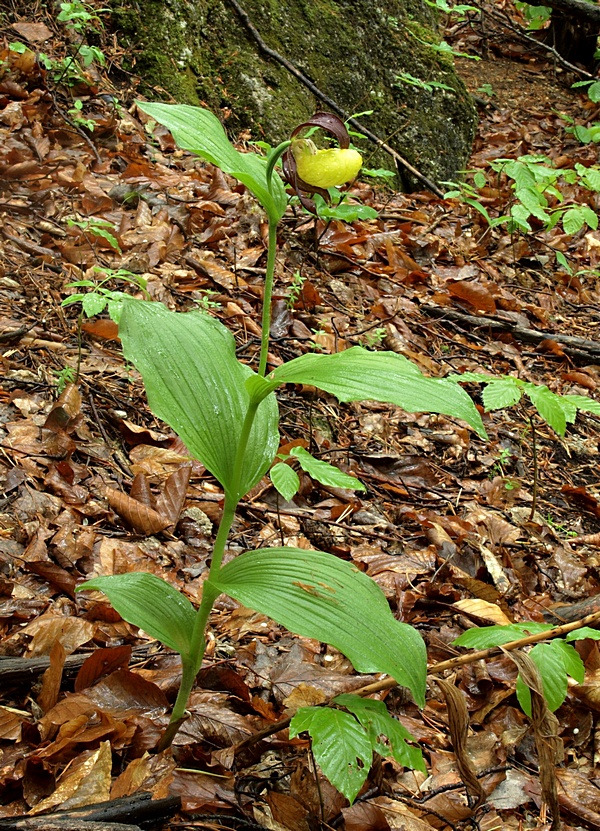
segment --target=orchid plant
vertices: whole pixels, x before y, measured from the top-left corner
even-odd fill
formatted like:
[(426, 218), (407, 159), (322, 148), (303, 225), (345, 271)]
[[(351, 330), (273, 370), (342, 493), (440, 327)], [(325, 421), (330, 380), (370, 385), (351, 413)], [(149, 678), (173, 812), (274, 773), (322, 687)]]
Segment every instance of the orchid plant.
[[(207, 110), (184, 105), (139, 103), (139, 109), (169, 129), (179, 147), (193, 152), (243, 183), (265, 209), (269, 232), (262, 316), (262, 335), (256, 371), (236, 358), (234, 337), (220, 321), (205, 312), (173, 313), (159, 303), (127, 298), (124, 302), (118, 329), (125, 356), (141, 372), (151, 409), (180, 435), (190, 452), (221, 484), (224, 494), (223, 511), (198, 609), (186, 596), (155, 575), (137, 572), (96, 576), (78, 588), (103, 592), (123, 618), (182, 655), (182, 682), (161, 747), (168, 747), (185, 717), (186, 706), (205, 652), (206, 630), (213, 605), (222, 593), (274, 619), (292, 632), (330, 644), (345, 654), (360, 673), (385, 673), (410, 690), (418, 706), (424, 703), (427, 651), (417, 630), (395, 619), (378, 584), (352, 564), (325, 552), (289, 547), (275, 547), (245, 552), (224, 563), (228, 538), (240, 500), (260, 481), (275, 460), (279, 446), (277, 388), (286, 383), (309, 384), (348, 402), (368, 399), (395, 404), (411, 412), (443, 413), (467, 422), (480, 436), (486, 436), (480, 416), (466, 392), (453, 382), (425, 377), (412, 362), (393, 352), (373, 352), (357, 346), (335, 354), (304, 354), (267, 372), (267, 363), (278, 224), (286, 209), (288, 194), (275, 165), (283, 155), (283, 174), (310, 210), (309, 196), (317, 192), (327, 199), (327, 188), (353, 180), (361, 166), (360, 154), (349, 147), (349, 138), (342, 121), (329, 113), (317, 113), (266, 157), (237, 151), (229, 141), (218, 119)], [(318, 127), (336, 137), (340, 147), (321, 150), (303, 133)], [(346, 473), (346, 486), (363, 487)], [(295, 458), (313, 471), (303, 452)], [(354, 785), (346, 795), (355, 796)]]

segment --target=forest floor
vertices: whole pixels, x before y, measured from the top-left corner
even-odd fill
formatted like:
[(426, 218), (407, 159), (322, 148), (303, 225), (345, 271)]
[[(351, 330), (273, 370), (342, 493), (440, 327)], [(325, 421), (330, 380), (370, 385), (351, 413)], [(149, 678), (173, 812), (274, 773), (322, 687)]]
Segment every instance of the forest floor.
[[(463, 694), (471, 718), (467, 748), (487, 798), (476, 810), (469, 803), (450, 738), (448, 709), (433, 683), (422, 712), (396, 687), (381, 696), (423, 749), (428, 777), (380, 759), (353, 807), (314, 769), (306, 740), (290, 739), (285, 729), (253, 742), (256, 733), (283, 718), (300, 702), (321, 701), (376, 679), (359, 675), (335, 649), (290, 634), (263, 616), (222, 598), (211, 619), (209, 645), (187, 719), (169, 751), (154, 753), (179, 683), (179, 658), (121, 619), (106, 603), (74, 591), (89, 576), (145, 570), (164, 577), (197, 604), (223, 500), (219, 485), (149, 410), (140, 376), (123, 360), (114, 325), (105, 312), (79, 321), (79, 305), (63, 306), (74, 281), (113, 278), (108, 287), (136, 293), (113, 276), (120, 268), (144, 277), (151, 298), (179, 311), (203, 307), (232, 329), (242, 361), (255, 361), (260, 337), (260, 301), (265, 262), (265, 220), (245, 189), (202, 161), (178, 150), (164, 128), (150, 130), (136, 107), (118, 106), (101, 83), (85, 100), (85, 117), (95, 121), (94, 133), (78, 131), (63, 117), (69, 105), (38, 67), (5, 46), (18, 38), (40, 45), (53, 21), (37, 15), (3, 31), (0, 58), (12, 67), (0, 80), (0, 491), (0, 829), (26, 816), (151, 793), (154, 799), (181, 798), (181, 808), (170, 827), (301, 829), (528, 829), (549, 827), (538, 774), (540, 762), (532, 730), (514, 695), (516, 667), (506, 653), (457, 668), (448, 677)], [(397, 616), (424, 635), (431, 665), (461, 653), (451, 642), (471, 626), (528, 621), (561, 624), (597, 611), (600, 586), (599, 418), (584, 412), (559, 436), (527, 401), (483, 414), (488, 441), (443, 415), (409, 414), (389, 404), (344, 404), (306, 388), (285, 388), (279, 395), (283, 448), (297, 444), (357, 475), (369, 488), (365, 494), (326, 488), (302, 474), (300, 492), (290, 503), (279, 502), (267, 477), (243, 501), (230, 543), (230, 552), (281, 544), (326, 550), (355, 563), (379, 583)], [(356, 344), (403, 354), (431, 377), (469, 371), (509, 375), (565, 393), (594, 397), (600, 381), (600, 231), (533, 230), (529, 235), (509, 235), (503, 225), (490, 230), (479, 212), (456, 200), (437, 198), (428, 193), (396, 194), (360, 182), (352, 193), (381, 212), (377, 221), (322, 224), (289, 212), (282, 225), (273, 310), (272, 364), (314, 349), (332, 353)], [(480, 61), (458, 61), (470, 90), (485, 98), (470, 168), (484, 170), (489, 160), (542, 153), (562, 168), (596, 163), (596, 149), (566, 133), (562, 112), (583, 123), (593, 119), (592, 105), (549, 62), (501, 41)], [(593, 639), (577, 642), (586, 673), (556, 712), (565, 759), (555, 765), (558, 799), (565, 824), (600, 829), (597, 714), (600, 703), (600, 653)], [(504, 210), (511, 196), (506, 181), (491, 178), (481, 200), (493, 216)], [(179, 498), (178, 514), (160, 532), (148, 524), (166, 494)], [(597, 208), (598, 195), (568, 184), (565, 198)], [(572, 274), (556, 262), (555, 250), (566, 255)], [(479, 386), (467, 388), (480, 404)]]

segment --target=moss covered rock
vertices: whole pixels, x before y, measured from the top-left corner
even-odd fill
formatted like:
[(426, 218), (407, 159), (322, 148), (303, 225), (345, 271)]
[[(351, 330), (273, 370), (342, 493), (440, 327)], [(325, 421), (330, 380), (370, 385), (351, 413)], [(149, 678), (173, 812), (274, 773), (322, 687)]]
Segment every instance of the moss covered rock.
[[(350, 114), (373, 109), (373, 115), (361, 117), (364, 123), (428, 177), (437, 182), (452, 178), (469, 157), (477, 118), (471, 98), (454, 70), (452, 59), (435, 48), (439, 42), (434, 12), (425, 3), (410, 0), (243, 0), (244, 9), (265, 44), (299, 69), (314, 85)], [(277, 143), (317, 109), (328, 108), (281, 63), (263, 54), (249, 29), (228, 0), (139, 0), (132, 8), (114, 7), (113, 22), (131, 57), (131, 68), (144, 79), (144, 91), (149, 97), (207, 106), (222, 117), (232, 137), (248, 129), (252, 138)], [(392, 159), (379, 156), (376, 162), (393, 169)], [(405, 186), (415, 183), (403, 176)], [(374, 146), (364, 145), (368, 154)]]

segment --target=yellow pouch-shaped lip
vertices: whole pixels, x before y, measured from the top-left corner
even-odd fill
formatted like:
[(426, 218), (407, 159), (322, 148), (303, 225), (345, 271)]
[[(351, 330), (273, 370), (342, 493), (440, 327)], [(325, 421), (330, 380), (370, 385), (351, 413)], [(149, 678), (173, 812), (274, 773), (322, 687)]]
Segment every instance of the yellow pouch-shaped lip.
[(299, 178), (309, 185), (323, 189), (342, 185), (353, 180), (357, 175), (362, 165), (362, 158), (359, 152), (353, 149), (343, 149), (337, 148), (322, 150), (318, 149), (310, 139), (297, 139), (292, 142), (291, 150), (294, 157)]

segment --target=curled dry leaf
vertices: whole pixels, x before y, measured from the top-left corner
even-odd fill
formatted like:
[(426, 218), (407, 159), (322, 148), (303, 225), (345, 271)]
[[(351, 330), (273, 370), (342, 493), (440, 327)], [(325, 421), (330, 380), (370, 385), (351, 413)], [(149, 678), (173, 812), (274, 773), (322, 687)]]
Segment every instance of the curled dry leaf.
[(0, 707), (0, 738), (4, 741), (19, 741), (21, 737), (22, 726), (24, 719), (13, 709), (6, 707)]
[(156, 510), (162, 515), (170, 519), (172, 524), (176, 524), (178, 520), (184, 505), (191, 472), (191, 464), (185, 464), (172, 474), (167, 480), (164, 485), (161, 493), (156, 500)]
[(559, 736), (559, 723), (557, 718), (548, 708), (543, 693), (543, 683), (538, 668), (529, 656), (519, 650), (504, 651), (518, 667), (521, 679), (530, 688), (532, 711), (532, 724), (538, 757), (540, 781), (542, 795), (552, 814), (552, 831), (557, 831), (560, 827), (560, 813), (557, 789), (556, 770), (558, 764), (564, 760), (563, 744)]
[(138, 533), (149, 536), (156, 534), (173, 524), (170, 519), (123, 493), (107, 486), (105, 491), (109, 504), (118, 515), (123, 519)]
[(49, 656), (50, 660), (50, 665), (43, 674), (41, 690), (37, 700), (38, 704), (44, 713), (48, 712), (56, 703), (59, 696), (63, 672), (66, 656), (66, 651), (58, 639), (53, 645)]
[(469, 716), (464, 696), (454, 685), (442, 679), (435, 678), (435, 682), (441, 690), (447, 705), (449, 727), (458, 770), (469, 796), (475, 798), (471, 806), (474, 810), (485, 801), (486, 793), (481, 783), (477, 777), (477, 773), (467, 751), (467, 743), (469, 724)]
[(45, 429), (55, 432), (67, 431), (72, 426), (80, 413), (81, 405), (81, 395), (78, 388), (75, 384), (68, 384), (65, 388), (48, 415), (44, 424)]
[(101, 678), (122, 667), (127, 667), (131, 657), (132, 649), (131, 645), (124, 645), (111, 648), (100, 648), (94, 651), (83, 663), (75, 679), (74, 690), (78, 692), (92, 686)]

